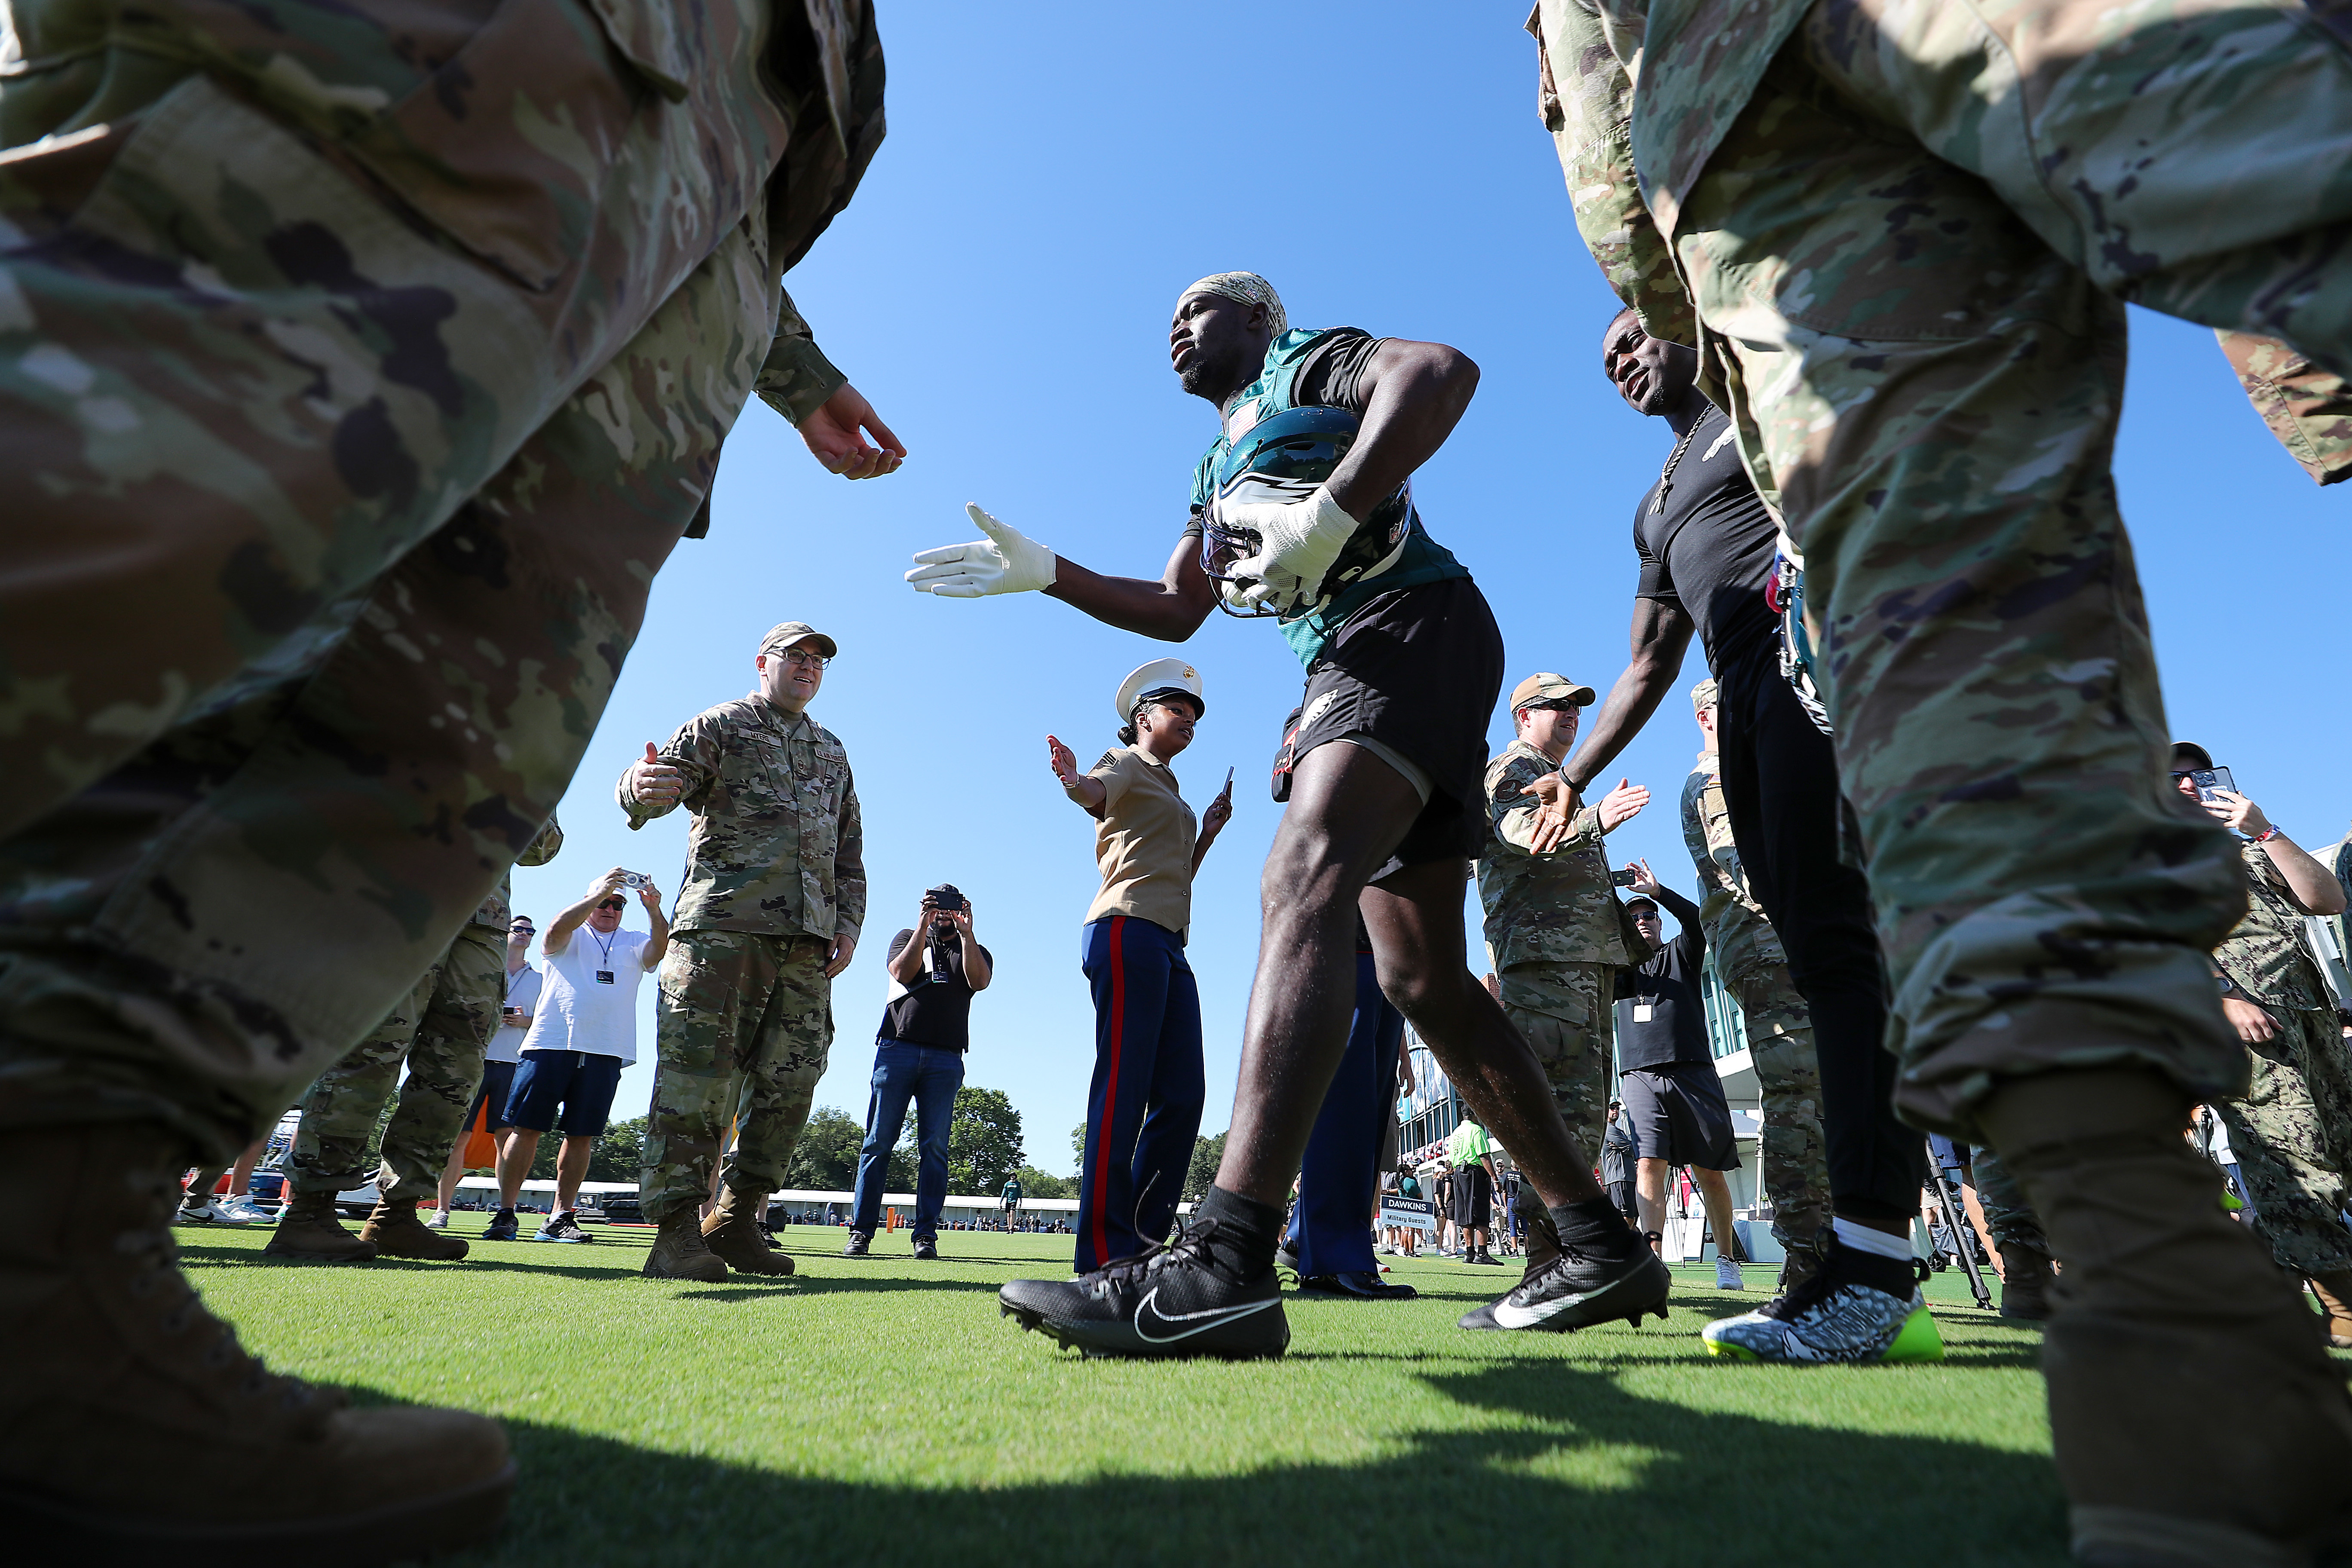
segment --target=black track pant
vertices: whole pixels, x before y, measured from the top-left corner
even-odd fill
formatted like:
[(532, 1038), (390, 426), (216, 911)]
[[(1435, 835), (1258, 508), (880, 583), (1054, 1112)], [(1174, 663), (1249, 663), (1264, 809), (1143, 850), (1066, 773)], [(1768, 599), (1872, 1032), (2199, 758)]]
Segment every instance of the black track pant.
[(1809, 720), (1768, 648), (1717, 671), (1721, 783), (1742, 864), (1786, 951), (1793, 984), (1811, 1010), (1820, 1064), (1827, 1165), (1835, 1212), (1858, 1220), (1899, 1220), (1916, 1214), (1925, 1172), (1922, 1135), (1897, 1121), (1890, 1106), (1897, 1059), (1885, 1047), (1885, 982), (1864, 873), (1840, 858), (1840, 786), (1832, 744)]

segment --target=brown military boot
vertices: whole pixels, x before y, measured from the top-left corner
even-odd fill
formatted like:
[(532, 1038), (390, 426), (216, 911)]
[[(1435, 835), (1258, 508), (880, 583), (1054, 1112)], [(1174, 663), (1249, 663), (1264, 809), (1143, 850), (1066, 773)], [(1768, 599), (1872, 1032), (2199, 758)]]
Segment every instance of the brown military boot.
[(341, 1224), (334, 1193), (297, 1193), (287, 1202), (263, 1255), (280, 1259), (340, 1262), (365, 1261), (375, 1257), (378, 1249), (372, 1242), (352, 1234)]
[(1819, 1236), (1815, 1236), (1786, 1250), (1775, 1289), (1776, 1296), (1786, 1296), (1800, 1289), (1818, 1273), (1822, 1267)]
[(740, 1194), (730, 1185), (722, 1185), (718, 1203), (709, 1215), (701, 1221), (700, 1231), (705, 1246), (730, 1268), (753, 1274), (786, 1277), (794, 1273), (792, 1258), (772, 1247), (758, 1221), (765, 1209), (767, 1194)]
[[(6, 1498), (12, 1560), (26, 1562), (218, 1563), (266, 1561), (382, 1564), (478, 1544), (499, 1529), (516, 1473), (499, 1425), (471, 1413), (408, 1407), (347, 1410), (342, 1394), (273, 1374), (239, 1348), (234, 1331), (206, 1311), (176, 1265), (170, 1226), (180, 1153), (155, 1125), (119, 1123), (0, 1132), (0, 1186), (21, 1200), (0, 1238), (0, 1497)], [(224, 1472), (263, 1484), (220, 1486)]]
[(2046, 1321), (2051, 1313), (2048, 1292), (2053, 1271), (2052, 1258), (2036, 1249), (2015, 1243), (2002, 1243), (1999, 1248), (2001, 1274), (2000, 1315), (2006, 1319), (2033, 1321)]
[(646, 1277), (722, 1282), (728, 1278), (727, 1264), (706, 1246), (696, 1207), (689, 1205), (659, 1218), (657, 1235), (641, 1271)]
[(2312, 1286), (2326, 1310), (2326, 1331), (2329, 1346), (2337, 1349), (2352, 1349), (2352, 1268), (2310, 1277)]
[(464, 1238), (428, 1229), (416, 1216), (417, 1199), (380, 1199), (362, 1231), (360, 1239), (373, 1246), (380, 1256), (436, 1260), (460, 1260), (468, 1255), (468, 1244)]
[(2068, 1497), (2076, 1560), (2103, 1568), (2306, 1563), (2314, 1549), (2340, 1542), (2352, 1523), (2352, 1404), (2310, 1312), (2252, 1234), (2221, 1211), (2218, 1172), (2183, 1142), (2188, 1096), (2154, 1068), (2053, 1070), (2003, 1082), (1979, 1109), (1978, 1121), (2023, 1189), (2065, 1271), (2053, 1281), (2042, 1355), (2057, 1468)]

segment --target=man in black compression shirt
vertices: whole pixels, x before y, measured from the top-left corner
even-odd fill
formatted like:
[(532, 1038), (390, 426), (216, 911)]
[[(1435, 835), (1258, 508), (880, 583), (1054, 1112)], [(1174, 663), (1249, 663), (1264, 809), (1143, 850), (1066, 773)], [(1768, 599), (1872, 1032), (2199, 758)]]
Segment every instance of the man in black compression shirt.
[[(1907, 1237), (1924, 1175), (1923, 1138), (1894, 1119), (1890, 1098), (1896, 1061), (1882, 1046), (1887, 1009), (1866, 880), (1841, 854), (1841, 793), (1832, 742), (1811, 721), (1778, 667), (1775, 616), (1764, 595), (1777, 552), (1777, 530), (1741, 463), (1728, 419), (1696, 390), (1695, 352), (1647, 337), (1630, 310), (1612, 320), (1603, 341), (1603, 370), (1636, 413), (1665, 420), (1677, 437), (1657, 481), (1635, 509), (1633, 539), (1641, 567), (1633, 616), (1631, 660), (1562, 775), (1579, 791), (1612, 763), (1676, 682), (1691, 635), (1697, 631), (1717, 684), (1721, 781), (1742, 863), (1786, 950), (1792, 981), (1810, 1006), (1817, 1040), (1835, 1235), (1819, 1276), (1756, 1313), (1717, 1321), (1704, 1331), (1710, 1349), (1771, 1359), (1862, 1361), (1885, 1359), (1915, 1312), (1922, 1312)], [(1932, 1335), (1903, 1336), (1906, 1359)]]
[[(1272, 612), (1307, 674), (1300, 717), (1283, 740), (1289, 804), (1264, 869), (1261, 957), (1247, 1016), (1234, 1113), (1216, 1183), (1174, 1247), (1067, 1281), (1013, 1281), (1000, 1300), (1022, 1323), (1097, 1355), (1279, 1355), (1289, 1339), (1272, 1263), (1286, 1194), (1347, 1040), (1356, 993), (1354, 935), (1360, 911), (1373, 947), (1381, 988), (1405, 1015), (1546, 1202), (1567, 1248), (1466, 1327), (1560, 1330), (1663, 1310), (1669, 1278), (1596, 1186), (1590, 1152), (1574, 1147), (1533, 1051), (1468, 969), (1462, 905), (1466, 864), (1486, 844), (1485, 730), (1501, 689), (1502, 638), (1468, 572), (1427, 536), (1405, 487), (1458, 422), (1475, 387), (1477, 367), (1453, 347), (1336, 329), (1291, 331), (1272, 286), (1253, 273), (1204, 278), (1180, 294), (1170, 330), (1171, 368), (1186, 390), (1219, 410), (1220, 433), (1193, 474), (1191, 521), (1158, 580), (1099, 575), (971, 508), (984, 540), (920, 552), (909, 579), (918, 589), (952, 598), (1040, 590), (1107, 624), (1171, 641), (1188, 640), (1216, 608)], [(1350, 444), (1304, 500), (1234, 503), (1229, 461), (1258, 425), (1311, 409), (1345, 411)], [(1250, 540), (1252, 552), (1228, 562), (1202, 547), (1202, 534)]]

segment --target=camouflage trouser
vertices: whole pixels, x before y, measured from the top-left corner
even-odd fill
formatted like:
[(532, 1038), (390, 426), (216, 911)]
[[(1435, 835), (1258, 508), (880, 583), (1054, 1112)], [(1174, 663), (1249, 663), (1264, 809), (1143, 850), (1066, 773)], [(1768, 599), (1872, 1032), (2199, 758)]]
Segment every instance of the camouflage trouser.
[(1558, 1108), (1577, 1149), (1597, 1161), (1607, 1125), (1607, 1106), (1612, 1097), (1613, 969), (1605, 963), (1562, 963), (1519, 964), (1499, 972), (1500, 999), (1513, 1024), (1519, 1029), (1543, 1068)]
[(828, 1060), (833, 1031), (825, 939), (704, 930), (675, 934), (659, 971), (658, 1063), (648, 1121), (641, 1188), (644, 1212), (650, 1220), (705, 1202), (731, 1117), (738, 1140), (725, 1169), (728, 1186), (751, 1195), (779, 1190)]
[(2047, 1255), (2053, 1251), (2043, 1231), (2022, 1192), (1992, 1149), (1981, 1146), (1973, 1150), (1971, 1168), (1979, 1202), (1993, 1246), (2019, 1246)]
[(1774, 1205), (1773, 1235), (1786, 1247), (1807, 1247), (1831, 1217), (1832, 1203), (1826, 1160), (1818, 1062), (1810, 1017), (1784, 964), (1751, 966), (1724, 977), (1744, 1016), (1751, 1058), (1759, 1083), (1762, 1120), (1759, 1145), (1759, 1175), (1764, 1191)]
[(2339, 372), (2352, 367), (2352, 268), (2334, 263), (2352, 218), (2352, 58), (2325, 29), (2284, 9), (2177, 7), (1893, 5), (1860, 1), (1811, 10), (1681, 204), (1672, 243), (1702, 322), (1702, 374), (1733, 416), (1749, 468), (1801, 548), (1844, 784), (1857, 812), (1894, 996), (1890, 1040), (1903, 1065), (1895, 1098), (1908, 1120), (1968, 1137), (1972, 1107), (2001, 1078), (2062, 1067), (2148, 1063), (2201, 1099), (2237, 1093), (2247, 1069), (2218, 1007), (2208, 955), (2246, 906), (2233, 837), (2168, 786), (2169, 743), (2145, 614), (2108, 468), (2124, 385), (2125, 299), (2218, 327), (2276, 336)]
[[(183, 67), (77, 57), (71, 69), (110, 85), (106, 131), (15, 149), (1, 177), (0, 461), (15, 482), (0, 544), (0, 1124), (109, 1119), (154, 1120), (212, 1157), (232, 1157), (400, 1000), (547, 819), (576, 766), (641, 619), (649, 581), (706, 496), (719, 446), (766, 354), (780, 295), (759, 208), (777, 133), (749, 51), (669, 106), (629, 73), (585, 5), (532, 0), (456, 67), (501, 106), (427, 132), (438, 86), (399, 99), (419, 153), (387, 176), (399, 200), (314, 150), (318, 129), (257, 79), (230, 89)], [(326, 27), (330, 46), (278, 37), (253, 58), (269, 78), (379, 102), (436, 49), (371, 35), (380, 6), (211, 7), (224, 26)], [(68, 113), (76, 97), (39, 70), (0, 78), (0, 127), (29, 141), (47, 91)], [(460, 211), (435, 169), (478, 172), (505, 159), (520, 178)], [(715, 0), (694, 10), (726, 38), (766, 17), (759, 0)], [(478, 12), (405, 8), (404, 29)], [(536, 248), (546, 267), (524, 288), (508, 275)], [(90, 3), (95, 38), (118, 8)]]
[(383, 1141), (381, 1166), (374, 1176), (382, 1197), (397, 1200), (431, 1197), (483, 1074), (486, 1050), (499, 1020), (504, 986), (505, 933), (470, 923), (378, 1027), (315, 1081), (300, 1101), (301, 1119), (287, 1170), (298, 1192), (337, 1192), (363, 1184), (361, 1162), (404, 1059), (409, 1069)]
[(2242, 1098), (2216, 1100), (2254, 1212), (2253, 1227), (2283, 1267), (2309, 1276), (2352, 1267), (2352, 1233), (2339, 1217), (2347, 1202), (2347, 1175), (2352, 1173), (2352, 1073), (2348, 1073), (2344, 1040), (2332, 1011), (2268, 1006), (2279, 1028), (2272, 1040), (2244, 1047), (2252, 1069), (2251, 1088)]

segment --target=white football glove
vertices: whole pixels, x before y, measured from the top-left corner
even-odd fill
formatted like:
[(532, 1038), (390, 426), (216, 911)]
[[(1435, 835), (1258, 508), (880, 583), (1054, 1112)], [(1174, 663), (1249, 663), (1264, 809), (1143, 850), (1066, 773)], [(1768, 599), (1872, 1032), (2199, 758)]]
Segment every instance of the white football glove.
[(987, 537), (961, 544), (927, 550), (912, 555), (918, 568), (904, 574), (915, 590), (950, 597), (975, 597), (1045, 589), (1056, 580), (1055, 552), (1000, 522), (975, 504), (967, 504), (967, 514)]
[(1258, 579), (1231, 593), (1229, 602), (1242, 608), (1270, 607), (1285, 615), (1320, 602), (1324, 577), (1360, 523), (1335, 502), (1327, 489), (1319, 485), (1309, 498), (1295, 503), (1219, 503), (1218, 520), (1223, 527), (1255, 531), (1261, 539), (1259, 553), (1235, 561), (1227, 570), (1230, 577)]

